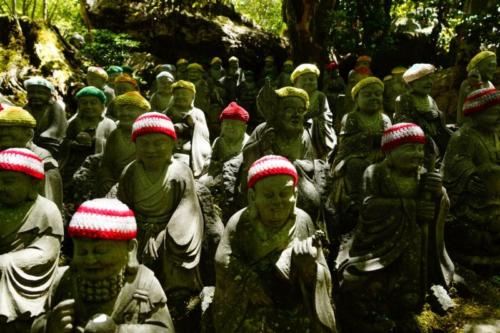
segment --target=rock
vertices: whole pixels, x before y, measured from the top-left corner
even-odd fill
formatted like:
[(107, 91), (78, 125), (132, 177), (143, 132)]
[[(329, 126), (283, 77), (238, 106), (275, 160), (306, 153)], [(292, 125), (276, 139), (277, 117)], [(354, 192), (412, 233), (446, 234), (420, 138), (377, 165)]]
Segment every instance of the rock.
[(433, 310), (438, 313), (443, 314), (447, 312), (456, 307), (455, 302), (451, 298), (448, 293), (443, 286), (439, 285), (434, 285), (430, 288), (431, 292), (429, 296), (429, 301), (431, 305)]
[(492, 321), (482, 323), (472, 324), (468, 324), (464, 326), (463, 332), (466, 333), (496, 333), (500, 332), (500, 320), (490, 320)]

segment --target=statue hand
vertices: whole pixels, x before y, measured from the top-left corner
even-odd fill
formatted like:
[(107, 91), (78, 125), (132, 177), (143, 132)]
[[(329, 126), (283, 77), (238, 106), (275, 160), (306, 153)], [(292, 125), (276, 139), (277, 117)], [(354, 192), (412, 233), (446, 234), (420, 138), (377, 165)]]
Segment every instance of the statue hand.
[(467, 188), (473, 195), (484, 196), (486, 192), (486, 186), (481, 178), (475, 175), (470, 178), (470, 179), (467, 184)]
[(316, 260), (318, 257), (318, 249), (313, 245), (314, 239), (313, 235), (303, 240), (295, 238), (293, 244), (292, 256), (292, 260), (300, 274), (307, 278), (311, 277), (316, 271)]
[(149, 260), (157, 260), (159, 257), (156, 245), (156, 240), (154, 237), (150, 237), (145, 247), (144, 252)]
[(442, 177), (440, 173), (438, 172), (427, 172), (423, 177), (422, 182), (423, 186), (423, 190), (433, 195), (433, 197), (440, 197), (442, 193)]
[(423, 222), (429, 222), (433, 220), (435, 215), (435, 206), (434, 202), (425, 200), (419, 200), (421, 201), (417, 201), (416, 209), (417, 219), (418, 219)]
[(74, 319), (74, 311), (75, 299), (69, 299), (63, 301), (56, 305), (52, 311), (48, 315), (46, 331), (56, 333), (64, 332), (65, 333), (69, 333), (73, 331)]

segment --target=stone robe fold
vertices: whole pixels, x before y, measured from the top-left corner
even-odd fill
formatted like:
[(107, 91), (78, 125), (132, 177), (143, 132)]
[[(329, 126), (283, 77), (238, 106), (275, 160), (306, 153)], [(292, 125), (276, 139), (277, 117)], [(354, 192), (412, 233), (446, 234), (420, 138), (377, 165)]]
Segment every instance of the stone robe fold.
[(325, 94), (316, 90), (310, 97), (310, 103), (309, 114), (305, 116), (311, 118), (307, 121), (309, 126), (308, 131), (311, 137), (313, 145), (320, 159), (326, 160), (333, 151), (337, 143), (337, 138), (333, 126), (333, 115), (330, 109), (328, 101)]

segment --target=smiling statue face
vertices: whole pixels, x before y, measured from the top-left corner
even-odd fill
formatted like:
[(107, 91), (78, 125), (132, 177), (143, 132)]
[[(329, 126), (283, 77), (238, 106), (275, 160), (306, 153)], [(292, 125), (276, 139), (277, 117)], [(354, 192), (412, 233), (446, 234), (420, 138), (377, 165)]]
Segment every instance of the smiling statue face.
[(245, 133), (247, 126), (245, 122), (237, 120), (230, 119), (226, 119), (222, 121), (221, 127), (221, 131), (220, 136), (227, 141), (232, 142), (238, 141), (242, 139)]
[(4, 170), (0, 170), (0, 204), (9, 207), (13, 207), (28, 201), (36, 190), (34, 190), (37, 186), (37, 181), (33, 178), (23, 173)]
[(382, 107), (383, 97), (383, 88), (378, 84), (369, 84), (361, 89), (356, 96), (356, 100), (359, 110), (363, 112), (372, 114), (379, 111)]
[(28, 142), (32, 140), (34, 134), (34, 130), (30, 127), (16, 126), (0, 126), (0, 150), (11, 148), (25, 148)]
[(307, 111), (305, 101), (299, 97), (293, 96), (288, 96), (280, 99), (279, 106), (279, 110), (277, 116), (278, 117), (277, 122), (280, 126), (280, 129), (288, 133), (295, 132), (299, 132), (303, 130), (304, 116)]
[(177, 88), (173, 90), (174, 105), (183, 108), (187, 108), (191, 106), (195, 96), (193, 92), (191, 90), (183, 88)]
[(141, 115), (146, 112), (144, 110), (133, 105), (123, 105), (121, 106), (116, 108), (117, 118), (119, 121), (119, 127), (125, 129), (131, 129), (134, 121)]
[(79, 113), (82, 118), (93, 119), (101, 117), (101, 116), (104, 111), (105, 106), (100, 99), (94, 96), (83, 96), (78, 99), (78, 109)]
[(425, 96), (423, 95), (428, 95), (431, 93), (433, 84), (433, 76), (434, 75), (430, 74), (418, 79), (411, 82), (410, 81), (410, 86), (412, 90), (415, 94)]
[(48, 88), (41, 86), (29, 86), (27, 90), (27, 97), (30, 105), (36, 107), (42, 107), (46, 106), (49, 102), (51, 97), (51, 92)]
[(388, 157), (390, 161), (392, 166), (396, 169), (403, 171), (416, 171), (419, 167), (423, 165), (424, 157), (424, 145), (419, 143), (407, 143), (396, 148), (388, 152)]
[(295, 83), (295, 87), (300, 88), (306, 91), (309, 95), (313, 93), (313, 92), (317, 90), (318, 82), (318, 77), (313, 73), (305, 73), (307, 74), (300, 75), (297, 79)]
[(172, 89), (171, 87), (173, 83), (169, 78), (165, 77), (160, 77), (162, 78), (157, 79), (157, 90), (161, 92), (170, 94), (172, 93)]
[(136, 90), (135, 86), (131, 83), (127, 82), (118, 82), (116, 83), (115, 83), (113, 87), (114, 87), (115, 95), (118, 96), (125, 94), (127, 92), (136, 91)]
[(136, 159), (143, 163), (145, 169), (152, 169), (157, 170), (162, 168), (170, 162), (172, 155), (175, 142), (170, 136), (159, 133), (151, 133), (153, 134), (148, 134), (137, 137), (136, 142)]

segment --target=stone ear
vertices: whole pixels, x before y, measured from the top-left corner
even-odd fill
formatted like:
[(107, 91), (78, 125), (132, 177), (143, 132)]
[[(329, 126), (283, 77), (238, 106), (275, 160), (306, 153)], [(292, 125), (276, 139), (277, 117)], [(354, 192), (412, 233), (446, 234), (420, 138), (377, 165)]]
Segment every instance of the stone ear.
[(128, 242), (128, 256), (127, 269), (127, 273), (132, 274), (136, 273), (140, 265), (137, 257), (138, 253), (138, 243), (136, 239), (133, 239)]
[(248, 192), (247, 198), (248, 196), (248, 212), (250, 216), (251, 219), (257, 218), (258, 217), (258, 213), (257, 209), (255, 205), (255, 196), (256, 198), (255, 190), (251, 188), (249, 188), (247, 194)]

